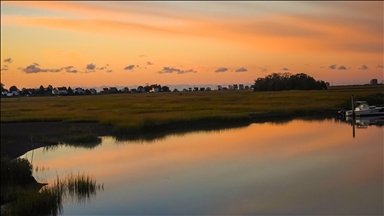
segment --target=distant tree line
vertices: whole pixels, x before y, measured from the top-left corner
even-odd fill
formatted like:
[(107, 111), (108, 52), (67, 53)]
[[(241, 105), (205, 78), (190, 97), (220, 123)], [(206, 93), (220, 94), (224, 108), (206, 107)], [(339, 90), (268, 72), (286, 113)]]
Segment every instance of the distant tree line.
[(273, 73), (269, 75), (264, 78), (259, 78), (255, 80), (255, 84), (253, 86), (255, 91), (273, 91), (294, 90), (326, 90), (328, 84), (323, 81), (319, 80), (317, 81), (312, 77), (308, 75), (303, 73), (299, 73), (294, 75), (288, 72), (286, 73)]

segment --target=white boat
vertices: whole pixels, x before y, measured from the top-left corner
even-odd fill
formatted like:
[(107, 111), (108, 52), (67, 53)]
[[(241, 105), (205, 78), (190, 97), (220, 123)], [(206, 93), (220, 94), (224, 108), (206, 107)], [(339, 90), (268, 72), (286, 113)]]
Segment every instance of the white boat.
[(349, 110), (345, 111), (345, 116), (351, 116), (355, 115), (356, 117), (363, 116), (371, 116), (384, 115), (384, 107), (376, 106), (371, 106), (365, 101), (355, 101), (354, 103), (354, 107), (355, 107), (353, 111), (351, 110)]

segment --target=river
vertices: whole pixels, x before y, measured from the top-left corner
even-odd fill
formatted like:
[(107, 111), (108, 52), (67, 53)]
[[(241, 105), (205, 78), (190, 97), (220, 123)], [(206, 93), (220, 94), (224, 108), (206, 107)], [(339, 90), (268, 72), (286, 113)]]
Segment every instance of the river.
[(61, 145), (50, 148), (38, 148), (20, 157), (30, 159), (34, 167), (34, 177), (41, 182), (52, 182), (55, 178), (71, 174), (84, 173), (94, 178), (99, 183), (104, 185), (104, 189), (86, 202), (66, 202), (63, 207), (62, 215), (233, 215), (242, 215), (246, 214), (259, 215), (383, 215), (383, 151), (384, 127), (373, 125), (353, 128), (350, 124), (335, 119), (313, 120), (295, 120), (285, 122), (252, 123), (248, 126), (222, 130), (192, 132), (181, 134), (168, 135), (160, 139), (144, 140), (123, 140), (108, 136), (101, 137), (102, 143), (92, 148), (85, 148)]

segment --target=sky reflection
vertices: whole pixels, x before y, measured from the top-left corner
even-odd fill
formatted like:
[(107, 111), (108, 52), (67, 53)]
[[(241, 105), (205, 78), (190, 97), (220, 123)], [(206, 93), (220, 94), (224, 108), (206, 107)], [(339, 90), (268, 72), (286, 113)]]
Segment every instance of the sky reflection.
[[(34, 151), (33, 166), (50, 167), (44, 172), (34, 173), (37, 179), (51, 179), (58, 175), (81, 172), (89, 173), (99, 182), (105, 184), (105, 190), (87, 204), (81, 205), (74, 203), (64, 206), (64, 214), (185, 214), (345, 214), (383, 214), (383, 128), (374, 126), (364, 129), (356, 129), (356, 138), (352, 138), (352, 127), (347, 124), (341, 124), (332, 120), (320, 121), (295, 120), (284, 124), (253, 124), (244, 128), (206, 133), (190, 133), (183, 136), (169, 136), (149, 145), (144, 145), (130, 141), (125, 144), (121, 140), (117, 146), (113, 137), (102, 137), (102, 144), (92, 150), (67, 147), (60, 147), (55, 151), (43, 152), (41, 148)], [(26, 157), (30, 158), (31, 153), (27, 153)]]

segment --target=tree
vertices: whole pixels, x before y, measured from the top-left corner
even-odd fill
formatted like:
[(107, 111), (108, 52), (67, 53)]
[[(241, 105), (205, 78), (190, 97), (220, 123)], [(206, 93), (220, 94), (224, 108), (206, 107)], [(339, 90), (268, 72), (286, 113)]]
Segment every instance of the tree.
[(327, 84), (323, 81), (317, 81), (312, 77), (306, 74), (302, 73), (297, 74), (293, 75), (289, 73), (273, 73), (268, 75), (264, 78), (259, 78), (255, 80), (254, 91), (270, 91), (293, 90), (313, 90), (317, 89), (319, 90), (323, 89), (327, 89)]
[(10, 91), (19, 91), (19, 89), (15, 86), (14, 85), (10, 87), (9, 90)]
[(41, 85), (38, 92), (39, 92), (40, 95), (44, 95), (45, 93), (45, 88)]
[(2, 82), (1, 84), (1, 91), (5, 90), (4, 86), (5, 86)]
[(72, 87), (68, 87), (68, 91), (67, 89), (68, 93), (68, 95), (73, 95), (74, 93), (72, 89), (70, 88)]
[(163, 86), (162, 88), (162, 92), (170, 92), (170, 90), (168, 86)]

